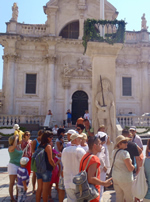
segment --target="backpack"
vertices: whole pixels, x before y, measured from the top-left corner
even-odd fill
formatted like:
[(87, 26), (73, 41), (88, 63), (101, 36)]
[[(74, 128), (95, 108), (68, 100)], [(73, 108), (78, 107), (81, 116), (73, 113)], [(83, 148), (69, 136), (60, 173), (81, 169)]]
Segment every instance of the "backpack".
[(38, 148), (34, 153), (32, 156), (31, 165), (31, 170), (38, 173), (45, 173), (47, 169), (46, 167), (45, 152), (45, 147), (48, 145), (44, 146), (44, 148), (42, 147), (38, 147)]
[[(91, 155), (89, 155), (82, 161), (84, 162), (87, 157), (90, 156), (86, 165), (85, 170), (84, 170), (79, 173), (73, 178), (73, 182), (76, 186), (75, 196), (76, 196), (77, 201), (81, 201), (83, 202), (85, 200), (89, 201), (98, 197), (99, 196), (99, 192), (98, 191), (93, 184), (89, 184), (87, 178), (87, 174), (86, 170), (90, 161), (93, 156), (93, 155), (89, 154)], [(97, 168), (96, 176), (97, 178), (98, 170)], [(82, 168), (81, 169), (82, 171)]]

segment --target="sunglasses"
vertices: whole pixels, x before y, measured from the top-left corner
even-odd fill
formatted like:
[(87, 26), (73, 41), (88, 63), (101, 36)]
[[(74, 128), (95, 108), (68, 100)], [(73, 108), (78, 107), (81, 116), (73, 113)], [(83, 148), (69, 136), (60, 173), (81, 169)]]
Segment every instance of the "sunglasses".
[(78, 128), (77, 127), (77, 131), (80, 131), (82, 129)]
[(127, 141), (122, 141), (121, 143), (125, 144), (129, 143)]

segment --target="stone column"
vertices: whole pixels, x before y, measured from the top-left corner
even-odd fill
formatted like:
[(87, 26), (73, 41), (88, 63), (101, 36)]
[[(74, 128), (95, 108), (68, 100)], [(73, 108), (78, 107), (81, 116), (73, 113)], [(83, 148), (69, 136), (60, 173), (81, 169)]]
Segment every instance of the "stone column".
[[(100, 20), (104, 20), (105, 18), (105, 8), (104, 4), (106, 4), (104, 2), (106, 1), (104, 0), (100, 0)], [(104, 32), (105, 28), (104, 30), (104, 26), (100, 26), (100, 35), (104, 37), (105, 33)]]
[(86, 9), (86, 5), (85, 0), (81, 1), (79, 1), (78, 7), (80, 16), (79, 23), (79, 39), (83, 39), (82, 38), (84, 34), (84, 14)]
[(147, 62), (141, 62), (141, 87), (142, 85), (141, 92), (141, 103), (142, 101), (141, 106), (141, 110), (142, 110), (141, 112), (142, 114), (148, 112), (149, 112), (150, 108), (148, 104), (149, 97), (150, 95), (149, 90), (149, 86), (148, 88), (149, 84), (148, 73), (147, 74), (148, 70), (148, 67), (149, 63)]
[(82, 18), (80, 19), (79, 20), (79, 39), (83, 40), (82, 39), (84, 34), (84, 19)]
[(14, 98), (15, 100), (14, 96), (14, 92), (15, 82), (17, 85), (17, 78), (15, 78), (15, 63), (17, 56), (15, 55), (4, 55), (3, 57), (5, 65), (4, 63), (4, 67), (5, 69), (4, 71), (6, 72), (6, 76), (3, 78), (7, 79), (7, 83), (4, 81), (5, 94), (4, 95), (5, 98), (3, 99), (5, 100), (4, 103), (4, 113), (9, 114), (13, 114), (14, 112)]
[(64, 77), (63, 80), (63, 85), (65, 94), (64, 95), (64, 111), (63, 109), (64, 115), (64, 119), (66, 119), (66, 113), (69, 108), (70, 108), (71, 111), (70, 105), (69, 94), (70, 84), (70, 80), (68, 78)]
[(46, 107), (47, 112), (45, 113), (47, 113), (49, 109), (53, 112), (52, 113), (54, 112), (54, 108), (55, 94), (55, 62), (56, 56), (52, 55), (54, 56), (49, 56), (45, 59), (47, 59), (47, 69), (46, 73), (47, 75), (45, 76), (46, 80), (45, 78), (46, 86), (46, 98), (47, 102)]
[[(116, 90), (115, 92), (116, 86), (116, 59), (119, 52), (122, 47), (122, 44), (118, 44), (110, 45), (106, 43), (88, 42), (88, 44), (86, 54), (91, 58), (92, 62), (92, 116), (93, 124), (98, 121), (97, 114), (97, 108), (95, 104), (96, 96), (98, 94), (100, 85), (100, 74), (103, 80), (105, 78), (109, 80), (111, 84), (111, 92), (113, 95), (114, 101), (116, 106), (116, 100), (115, 102), (116, 94)], [(111, 114), (111, 121), (112, 119), (114, 124), (112, 127), (111, 134), (107, 134), (111, 136), (111, 140), (115, 142), (116, 136), (116, 124), (115, 126), (116, 118), (116, 112), (115, 107), (114, 105), (114, 110)], [(98, 126), (93, 125), (94, 127), (94, 131), (96, 134), (98, 127)]]
[(44, 9), (44, 11), (47, 15), (47, 19), (46, 24), (48, 25), (49, 29), (47, 30), (51, 33), (47, 33), (53, 36), (57, 35), (56, 34), (56, 23), (57, 25), (56, 20), (56, 13), (58, 9), (58, 7), (56, 6), (51, 6), (49, 7), (45, 6)]

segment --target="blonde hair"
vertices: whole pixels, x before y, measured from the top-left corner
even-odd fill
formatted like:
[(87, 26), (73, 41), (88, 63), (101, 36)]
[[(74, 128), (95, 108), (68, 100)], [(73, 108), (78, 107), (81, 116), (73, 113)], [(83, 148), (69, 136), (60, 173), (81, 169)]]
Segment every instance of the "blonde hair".
[(14, 136), (10, 136), (8, 140), (9, 144), (9, 145), (13, 145), (13, 144), (15, 140), (15, 136), (13, 135)]

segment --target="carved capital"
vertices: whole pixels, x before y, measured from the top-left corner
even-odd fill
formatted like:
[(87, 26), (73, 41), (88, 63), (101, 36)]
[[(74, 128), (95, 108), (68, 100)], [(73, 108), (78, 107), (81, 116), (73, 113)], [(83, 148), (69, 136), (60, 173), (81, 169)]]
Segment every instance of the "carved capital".
[(4, 61), (5, 62), (11, 61), (14, 62), (19, 58), (19, 55), (15, 54), (14, 55), (12, 54), (6, 54), (2, 57)]
[(49, 63), (50, 63), (54, 64), (56, 60), (56, 55), (52, 54), (54, 55), (46, 55), (46, 57), (44, 59)]

